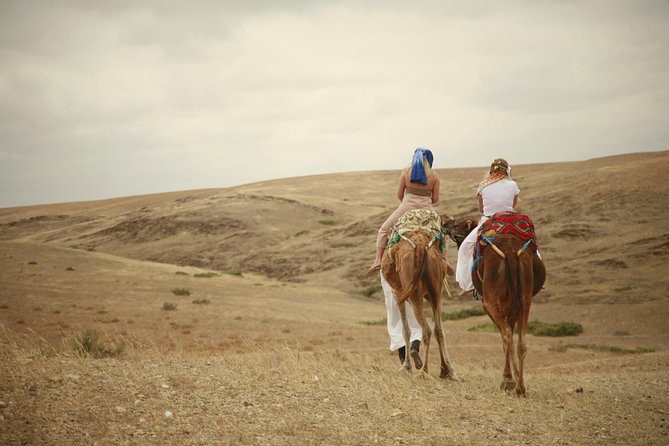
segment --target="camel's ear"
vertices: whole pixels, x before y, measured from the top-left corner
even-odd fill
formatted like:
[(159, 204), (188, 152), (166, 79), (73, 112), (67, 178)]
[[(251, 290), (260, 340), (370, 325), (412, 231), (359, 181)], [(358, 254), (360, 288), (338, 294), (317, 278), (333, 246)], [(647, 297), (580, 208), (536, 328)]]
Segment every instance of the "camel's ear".
[(466, 222), (466, 226), (467, 230), (470, 230), (472, 228), (473, 224), (472, 220), (468, 219)]

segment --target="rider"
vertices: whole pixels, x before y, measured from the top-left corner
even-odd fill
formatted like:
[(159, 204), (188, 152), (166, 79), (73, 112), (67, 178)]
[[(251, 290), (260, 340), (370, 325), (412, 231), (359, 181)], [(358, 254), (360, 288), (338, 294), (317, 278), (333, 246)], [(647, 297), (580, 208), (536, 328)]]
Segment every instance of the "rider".
[(376, 242), (376, 256), (369, 272), (380, 270), (382, 257), (388, 243), (388, 235), (391, 229), (400, 217), (406, 212), (413, 209), (421, 209), (434, 210), (432, 205), (439, 201), (440, 179), (431, 168), (433, 163), (433, 153), (427, 148), (417, 148), (414, 153), (411, 165), (402, 171), (397, 191), (397, 197), (401, 202), (399, 206), (387, 219), (378, 231)]
[(499, 158), (493, 161), (487, 174), (478, 186), (477, 193), (479, 209), (482, 214), (477, 227), (465, 238), (458, 251), (458, 258), (456, 268), (456, 279), (464, 293), (474, 289), (472, 278), (473, 253), (479, 229), (481, 225), (496, 213), (504, 211), (513, 211), (517, 205), (518, 195), (520, 191), (516, 183), (511, 177), (511, 167), (506, 160)]

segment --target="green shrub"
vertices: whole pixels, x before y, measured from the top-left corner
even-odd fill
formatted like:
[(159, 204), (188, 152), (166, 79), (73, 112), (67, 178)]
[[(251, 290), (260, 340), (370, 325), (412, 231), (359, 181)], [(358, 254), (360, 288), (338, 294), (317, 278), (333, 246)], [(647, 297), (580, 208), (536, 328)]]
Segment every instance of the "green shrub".
[(571, 336), (577, 336), (583, 332), (583, 328), (581, 324), (570, 322), (546, 323), (535, 320), (528, 323), (528, 332), (536, 336), (548, 336), (552, 337)]
[(375, 284), (370, 286), (369, 286), (362, 291), (362, 295), (369, 297), (378, 292), (382, 290), (382, 286), (379, 284)]
[(165, 302), (162, 307), (163, 310), (168, 311), (176, 310), (177, 306), (178, 305), (169, 302)]
[(188, 296), (191, 294), (189, 290), (184, 288), (176, 288), (172, 290), (172, 293), (178, 296)]
[(386, 325), (388, 319), (384, 318), (379, 320), (373, 321), (361, 321), (360, 324), (365, 325), (371, 326)]
[(210, 300), (206, 299), (196, 299), (192, 301), (193, 304), (197, 304), (202, 305), (211, 303), (210, 302)]
[(486, 313), (482, 306), (477, 306), (473, 307), (467, 308), (454, 312), (447, 313), (442, 311), (442, 320), (458, 320), (476, 316), (486, 315)]
[(567, 344), (557, 346), (554, 350), (561, 352), (563, 352), (570, 348), (575, 349), (583, 349), (592, 351), (609, 353), (618, 354), (629, 354), (650, 353), (656, 351), (653, 349), (639, 347), (635, 349), (630, 349), (612, 346), (608, 346), (591, 344)]
[(219, 274), (212, 272), (207, 272), (203, 273), (198, 273), (194, 274), (194, 277), (199, 278), (205, 278), (218, 277), (219, 275)]
[(337, 223), (333, 220), (321, 220), (317, 223), (324, 225), (334, 225)]
[(497, 327), (492, 323), (489, 322), (481, 324), (469, 328), (468, 331), (473, 332), (498, 332), (498, 331)]
[(188, 273), (182, 271), (178, 271), (174, 274), (179, 275), (186, 275), (187, 277)]

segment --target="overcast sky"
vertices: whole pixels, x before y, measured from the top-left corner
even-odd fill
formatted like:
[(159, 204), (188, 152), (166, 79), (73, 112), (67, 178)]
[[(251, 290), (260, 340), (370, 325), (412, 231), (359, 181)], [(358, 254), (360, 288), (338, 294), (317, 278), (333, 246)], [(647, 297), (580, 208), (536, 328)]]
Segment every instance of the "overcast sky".
[(669, 1), (596, 1), (250, 1), (46, 1), (0, 0), (0, 207), (104, 198), (148, 193), (237, 185), (261, 180), (334, 172), (399, 169), (407, 165), (416, 146), (433, 150), (436, 168), (484, 166), (500, 155), (514, 164), (578, 160), (615, 154), (669, 149)]

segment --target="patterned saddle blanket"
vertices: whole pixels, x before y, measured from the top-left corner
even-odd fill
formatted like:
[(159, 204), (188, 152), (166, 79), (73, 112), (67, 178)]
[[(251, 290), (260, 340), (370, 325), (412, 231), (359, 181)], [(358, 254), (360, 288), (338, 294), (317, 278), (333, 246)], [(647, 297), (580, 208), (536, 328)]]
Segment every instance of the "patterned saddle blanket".
[(441, 240), (441, 220), (439, 215), (436, 211), (419, 209), (417, 210), (409, 210), (399, 219), (392, 229), (388, 244), (392, 245), (398, 242), (404, 234), (418, 230), (423, 230), (427, 232), (437, 239)]
[(533, 223), (531, 219), (528, 215), (515, 212), (500, 212), (495, 214), (482, 225), (479, 234), (490, 234), (489, 231), (493, 231), (498, 234), (506, 234), (510, 233), (520, 238), (525, 241), (531, 240), (535, 240), (535, 231)]

